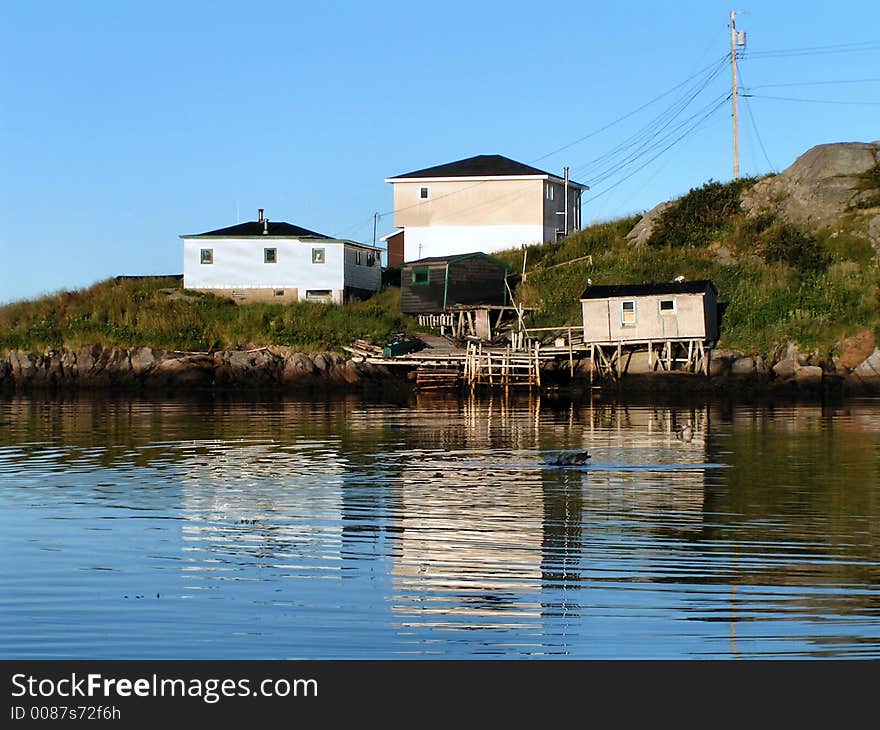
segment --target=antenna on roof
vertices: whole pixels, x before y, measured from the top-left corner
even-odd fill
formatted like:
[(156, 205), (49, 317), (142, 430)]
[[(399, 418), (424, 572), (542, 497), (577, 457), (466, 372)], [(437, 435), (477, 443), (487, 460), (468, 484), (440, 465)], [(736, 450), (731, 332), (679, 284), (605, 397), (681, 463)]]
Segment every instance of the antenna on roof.
[(264, 220), (264, 209), (260, 208), (259, 210), (258, 208), (258, 222), (263, 222)]

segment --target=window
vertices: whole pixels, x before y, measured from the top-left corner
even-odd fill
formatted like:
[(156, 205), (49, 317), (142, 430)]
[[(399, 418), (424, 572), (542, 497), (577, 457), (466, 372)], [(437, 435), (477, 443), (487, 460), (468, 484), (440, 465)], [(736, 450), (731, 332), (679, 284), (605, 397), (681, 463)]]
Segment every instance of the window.
[(636, 302), (633, 300), (626, 300), (621, 302), (621, 326), (634, 326), (636, 323)]
[(321, 264), (325, 263), (325, 248), (312, 248), (312, 264)]
[(547, 182), (545, 189), (545, 196), (547, 200), (554, 200), (554, 192), (553, 185)]
[(213, 264), (213, 249), (201, 249), (200, 258), (201, 264)]
[(277, 248), (264, 248), (264, 263), (273, 264), (277, 262)]
[(328, 303), (332, 303), (332, 295), (331, 290), (307, 290), (305, 297), (306, 301), (310, 301)]
[(362, 265), (362, 252), (360, 251), (355, 251), (355, 264), (358, 265)]
[(420, 191), (419, 195), (420, 199), (425, 200), (427, 200), (429, 196), (428, 187), (420, 187)]
[(412, 286), (424, 286), (429, 284), (430, 280), (430, 270), (427, 268), (417, 268), (412, 270), (411, 279)]
[(659, 310), (661, 314), (670, 314), (675, 312), (675, 303), (674, 299), (661, 299), (659, 302)]
[(372, 267), (376, 265), (376, 256), (374, 253), (370, 253), (367, 258), (367, 265), (368, 267)]
[(274, 292), (274, 296), (279, 297), (284, 296), (284, 290), (282, 289), (275, 289)]

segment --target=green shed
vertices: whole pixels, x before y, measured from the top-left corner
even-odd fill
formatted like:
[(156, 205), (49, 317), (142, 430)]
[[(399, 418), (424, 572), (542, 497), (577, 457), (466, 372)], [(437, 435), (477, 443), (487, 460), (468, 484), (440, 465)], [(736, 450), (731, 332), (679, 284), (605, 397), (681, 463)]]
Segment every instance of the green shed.
[(401, 268), (401, 311), (408, 314), (426, 314), (443, 312), (455, 305), (506, 305), (508, 301), (506, 281), (508, 268), (504, 263), (482, 252), (459, 254), (425, 258), (405, 263)]

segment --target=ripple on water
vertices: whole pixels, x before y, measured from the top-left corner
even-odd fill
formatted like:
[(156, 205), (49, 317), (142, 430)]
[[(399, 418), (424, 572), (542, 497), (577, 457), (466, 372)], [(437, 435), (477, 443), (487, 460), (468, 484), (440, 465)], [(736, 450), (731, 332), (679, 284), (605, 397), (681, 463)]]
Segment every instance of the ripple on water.
[[(357, 401), (100, 401), (40, 402), (19, 398), (0, 405), (11, 426), (0, 434), (0, 653), (16, 657), (268, 658), (326, 657), (487, 656), (657, 657), (812, 656), (880, 657), (880, 558), (877, 545), (880, 403), (863, 401), (831, 413), (821, 407), (765, 408), (708, 404), (699, 408), (575, 404), (549, 408), (530, 401), (427, 401), (395, 405)], [(583, 467), (553, 467), (545, 462), (561, 452), (586, 449), (593, 455)], [(672, 426), (686, 419), (695, 425), (691, 441), (676, 440)]]

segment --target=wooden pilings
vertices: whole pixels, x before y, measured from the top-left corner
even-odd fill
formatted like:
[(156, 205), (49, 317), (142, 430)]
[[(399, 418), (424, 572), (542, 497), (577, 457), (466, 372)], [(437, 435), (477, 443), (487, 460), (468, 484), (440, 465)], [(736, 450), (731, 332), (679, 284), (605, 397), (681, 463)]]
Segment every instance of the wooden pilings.
[(481, 386), (508, 388), (517, 386), (540, 387), (541, 383), (540, 366), (541, 360), (539, 343), (535, 343), (533, 348), (522, 352), (507, 348), (500, 350), (484, 349), (481, 343), (470, 343), (467, 350), (464, 369), (464, 378), (471, 390)]

